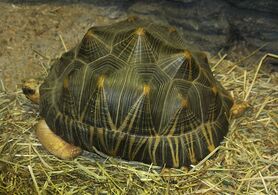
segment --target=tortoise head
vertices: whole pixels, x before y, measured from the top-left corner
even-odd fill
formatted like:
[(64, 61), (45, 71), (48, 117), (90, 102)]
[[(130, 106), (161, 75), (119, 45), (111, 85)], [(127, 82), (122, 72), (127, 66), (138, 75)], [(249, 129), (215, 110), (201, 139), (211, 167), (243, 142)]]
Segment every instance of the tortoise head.
[(25, 81), (24, 80), (22, 86), (22, 90), (25, 96), (34, 103), (38, 104), (39, 102), (39, 96), (40, 98), (39, 91), (40, 81), (39, 81), (35, 79), (29, 79)]

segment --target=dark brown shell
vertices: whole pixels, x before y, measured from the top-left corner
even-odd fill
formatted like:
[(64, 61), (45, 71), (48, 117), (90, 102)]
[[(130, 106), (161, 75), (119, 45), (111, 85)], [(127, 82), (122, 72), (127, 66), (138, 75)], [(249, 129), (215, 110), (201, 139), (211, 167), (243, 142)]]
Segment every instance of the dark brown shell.
[(199, 52), (190, 51), (182, 40), (178, 32), (173, 28), (138, 19), (129, 19), (109, 26), (93, 27), (89, 29), (79, 45), (63, 55), (54, 63), (48, 76), (40, 88), (41, 99), (40, 108), (41, 115), (53, 131), (67, 141), (92, 152), (94, 147), (104, 153), (125, 159), (145, 162), (168, 167), (179, 167), (193, 164), (202, 159), (222, 141), (228, 130), (228, 121), (232, 100), (228, 93), (214, 78), (204, 54)]

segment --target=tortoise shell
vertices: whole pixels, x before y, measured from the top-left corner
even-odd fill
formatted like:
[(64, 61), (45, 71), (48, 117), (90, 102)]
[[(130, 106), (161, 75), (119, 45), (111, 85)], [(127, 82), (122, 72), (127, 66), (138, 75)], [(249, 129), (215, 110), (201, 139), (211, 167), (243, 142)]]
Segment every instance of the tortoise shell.
[(222, 141), (228, 130), (230, 109), (233, 103), (229, 94), (213, 76), (204, 53), (189, 50), (179, 34), (174, 28), (135, 18), (128, 19), (108, 26), (91, 27), (76, 47), (65, 53), (59, 59), (54, 62), (49, 74), (40, 88), (41, 99), (40, 104), (40, 113), (48, 125), (55, 133), (68, 142), (89, 151), (96, 149), (111, 156), (116, 156), (124, 159), (144, 162), (167, 167), (181, 167), (196, 163), (202, 159)]

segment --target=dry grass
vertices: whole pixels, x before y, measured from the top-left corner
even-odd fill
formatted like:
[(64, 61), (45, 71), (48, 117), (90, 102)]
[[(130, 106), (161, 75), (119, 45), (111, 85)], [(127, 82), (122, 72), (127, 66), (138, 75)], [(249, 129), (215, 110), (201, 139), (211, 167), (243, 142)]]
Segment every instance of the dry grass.
[[(210, 194), (278, 194), (278, 99), (277, 76), (264, 73), (261, 69), (262, 61), (255, 68), (245, 69), (220, 57), (221, 60), (212, 60), (214, 66), (212, 66), (217, 77), (230, 92), (231, 90), (236, 100), (247, 100), (251, 106), (250, 110), (241, 117), (231, 121), (230, 131), (222, 145), (218, 147), (212, 154), (190, 170), (173, 169), (169, 172), (161, 172), (160, 168), (133, 162), (127, 162), (117, 159), (106, 157), (100, 154), (86, 153), (72, 161), (62, 161), (45, 151), (34, 135), (34, 128), (39, 116), (37, 106), (31, 104), (23, 95), (20, 89), (12, 93), (7, 93), (1, 81), (0, 110), (0, 194), (90, 194), (94, 193), (99, 194)], [(272, 57), (278, 58), (271, 53)]]

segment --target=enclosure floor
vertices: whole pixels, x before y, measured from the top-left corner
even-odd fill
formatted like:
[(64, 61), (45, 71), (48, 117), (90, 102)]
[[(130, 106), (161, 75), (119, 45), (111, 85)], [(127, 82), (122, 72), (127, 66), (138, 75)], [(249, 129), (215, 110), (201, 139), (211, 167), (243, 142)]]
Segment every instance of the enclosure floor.
[(229, 133), (222, 144), (206, 158), (197, 165), (190, 167), (189, 171), (185, 169), (176, 169), (166, 170), (156, 167), (135, 162), (128, 162), (95, 153), (86, 153), (72, 161), (63, 161), (49, 154), (40, 144), (34, 134), (36, 125), (39, 119), (38, 106), (30, 103), (24, 96), (20, 88), (21, 79), (32, 77), (43, 77), (47, 74), (46, 69), (50, 63), (50, 59), (58, 57), (65, 51), (65, 47), (70, 48), (77, 44), (88, 28), (93, 25), (103, 25), (126, 18), (126, 13), (112, 6), (100, 7), (88, 4), (55, 5), (51, 4), (24, 5), (0, 3), (0, 150), (0, 194), (163, 194), (278, 194), (278, 99), (278, 80), (277, 73), (270, 73), (263, 70), (263, 65), (258, 61), (251, 66), (244, 68), (233, 62), (224, 60), (225, 56), (213, 56), (209, 59), (215, 76), (224, 86), (227, 90), (231, 91), (236, 101), (247, 101), (250, 105), (250, 109), (242, 116), (231, 121)]
[[(127, 14), (117, 9), (115, 6), (98, 6), (90, 4), (37, 4), (33, 5), (27, 4), (10, 4), (0, 2), (0, 11), (1, 15), (0, 20), (0, 77), (8, 91), (13, 91), (20, 84), (22, 79), (40, 76), (43, 71), (41, 63), (46, 64), (48, 60), (59, 56), (64, 50), (63, 46), (60, 40), (61, 36), (68, 48), (74, 47), (80, 40), (89, 27), (96, 25), (104, 25), (124, 18)], [(41, 54), (42, 56), (38, 55), (37, 53)], [(43, 61), (39, 61), (43, 58)]]

